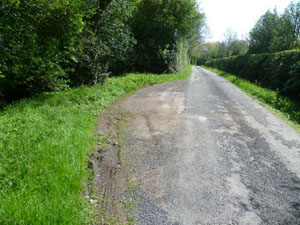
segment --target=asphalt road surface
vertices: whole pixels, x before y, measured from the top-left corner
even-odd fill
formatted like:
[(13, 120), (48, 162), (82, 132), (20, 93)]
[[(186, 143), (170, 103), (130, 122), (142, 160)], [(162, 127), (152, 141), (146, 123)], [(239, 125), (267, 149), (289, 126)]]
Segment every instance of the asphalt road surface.
[(127, 129), (128, 135), (128, 144), (127, 153), (133, 164), (132, 174), (138, 184), (134, 197), (139, 200), (134, 215), (139, 225), (200, 225), (247, 224), (251, 225), (264, 224), (288, 224), (295, 225), (300, 224), (300, 135), (288, 125), (223, 78), (213, 73), (198, 67), (193, 67), (192, 76), (186, 80), (157, 85), (140, 90), (121, 104), (122, 110), (132, 116), (132, 121), (128, 123)]

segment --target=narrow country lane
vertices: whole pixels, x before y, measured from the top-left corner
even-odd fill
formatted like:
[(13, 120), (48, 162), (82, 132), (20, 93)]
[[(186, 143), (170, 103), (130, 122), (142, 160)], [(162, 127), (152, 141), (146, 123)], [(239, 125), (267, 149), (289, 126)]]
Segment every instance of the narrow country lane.
[(300, 135), (285, 123), (246, 95), (233, 85), (220, 76), (198, 67), (194, 67), (191, 77), (186, 80), (152, 86), (139, 91), (120, 104), (122, 111), (130, 114), (132, 118), (128, 124), (126, 130), (128, 134), (126, 152), (133, 163), (133, 175), (138, 185), (134, 197), (139, 200), (136, 207), (135, 216), (139, 225), (198, 225), (202, 224), (213, 225), (236, 224), (240, 225), (277, 224), (288, 224), (295, 225), (300, 224)]

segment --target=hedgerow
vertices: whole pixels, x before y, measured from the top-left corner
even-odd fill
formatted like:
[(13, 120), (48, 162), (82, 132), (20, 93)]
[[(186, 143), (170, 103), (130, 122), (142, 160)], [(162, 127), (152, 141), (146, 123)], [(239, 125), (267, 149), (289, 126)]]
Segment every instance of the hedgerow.
[(300, 99), (300, 50), (292, 50), (288, 51), (284, 51), (275, 53), (255, 54), (251, 54), (242, 56), (230, 57), (218, 59), (207, 61), (205, 65), (219, 69), (236, 75), (240, 77), (259, 84), (263, 86), (277, 91), (281, 94), (285, 95), (291, 98), (298, 100)]
[(0, 6), (0, 101), (10, 102), (18, 99), (35, 95), (45, 91), (57, 91), (83, 85), (93, 85), (103, 82), (109, 73), (113, 76), (130, 72), (147, 72), (160, 73), (179, 72), (185, 64), (189, 57), (183, 52), (188, 52), (190, 42), (198, 38), (200, 29), (204, 24), (204, 18), (202, 13), (198, 12), (196, 0), (189, 0), (175, 1), (171, 0), (157, 1), (107, 0), (62, 0), (58, 1), (40, 0), (1, 0)]

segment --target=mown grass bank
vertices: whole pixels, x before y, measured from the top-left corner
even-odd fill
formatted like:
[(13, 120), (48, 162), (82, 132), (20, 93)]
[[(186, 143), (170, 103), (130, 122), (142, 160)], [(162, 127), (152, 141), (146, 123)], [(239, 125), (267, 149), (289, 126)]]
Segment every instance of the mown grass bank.
[(133, 91), (150, 84), (167, 82), (186, 78), (191, 73), (191, 65), (186, 70), (178, 74), (153, 75), (149, 74), (131, 74), (121, 77), (107, 79), (104, 85), (77, 88), (55, 93), (45, 93), (35, 98), (22, 100), (5, 108), (0, 111), (0, 224), (36, 225), (47, 224), (65, 224), (80, 225), (88, 223), (92, 210), (88, 202), (84, 198), (83, 193), (91, 173), (88, 167), (88, 159), (96, 140), (93, 134), (93, 130), (97, 116), (101, 113), (102, 109), (112, 103), (115, 98), (129, 92)]
[(202, 67), (218, 74), (222, 76), (232, 83), (234, 84), (247, 94), (255, 99), (272, 111), (283, 119), (292, 126), (300, 133), (300, 102), (297, 102), (279, 94), (278, 92), (262, 87), (257, 84), (253, 83), (234, 75), (211, 67), (202, 66)]

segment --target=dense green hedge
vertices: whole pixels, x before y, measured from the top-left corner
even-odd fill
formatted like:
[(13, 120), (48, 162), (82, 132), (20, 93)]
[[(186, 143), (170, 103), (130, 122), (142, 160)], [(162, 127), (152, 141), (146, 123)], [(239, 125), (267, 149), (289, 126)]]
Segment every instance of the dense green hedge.
[(197, 11), (197, 0), (187, 0), (175, 1), (171, 0), (155, 1), (143, 0), (139, 1), (131, 0), (63, 0), (56, 1), (42, 0), (0, 0), (0, 105), (14, 101), (18, 99), (35, 95), (45, 91), (58, 91), (83, 85), (92, 85), (103, 82), (108, 74), (112, 76), (134, 71), (160, 73), (179, 72), (186, 64), (188, 57), (182, 53), (188, 51), (189, 43), (198, 39), (200, 28), (204, 26), (204, 14)]
[(237, 75), (250, 81), (258, 83), (263, 86), (274, 90), (278, 90), (282, 94), (286, 95), (292, 98), (300, 100), (300, 50), (291, 50), (276, 53), (256, 54), (225, 58), (208, 61), (206, 63), (207, 66), (214, 67), (227, 72)]

